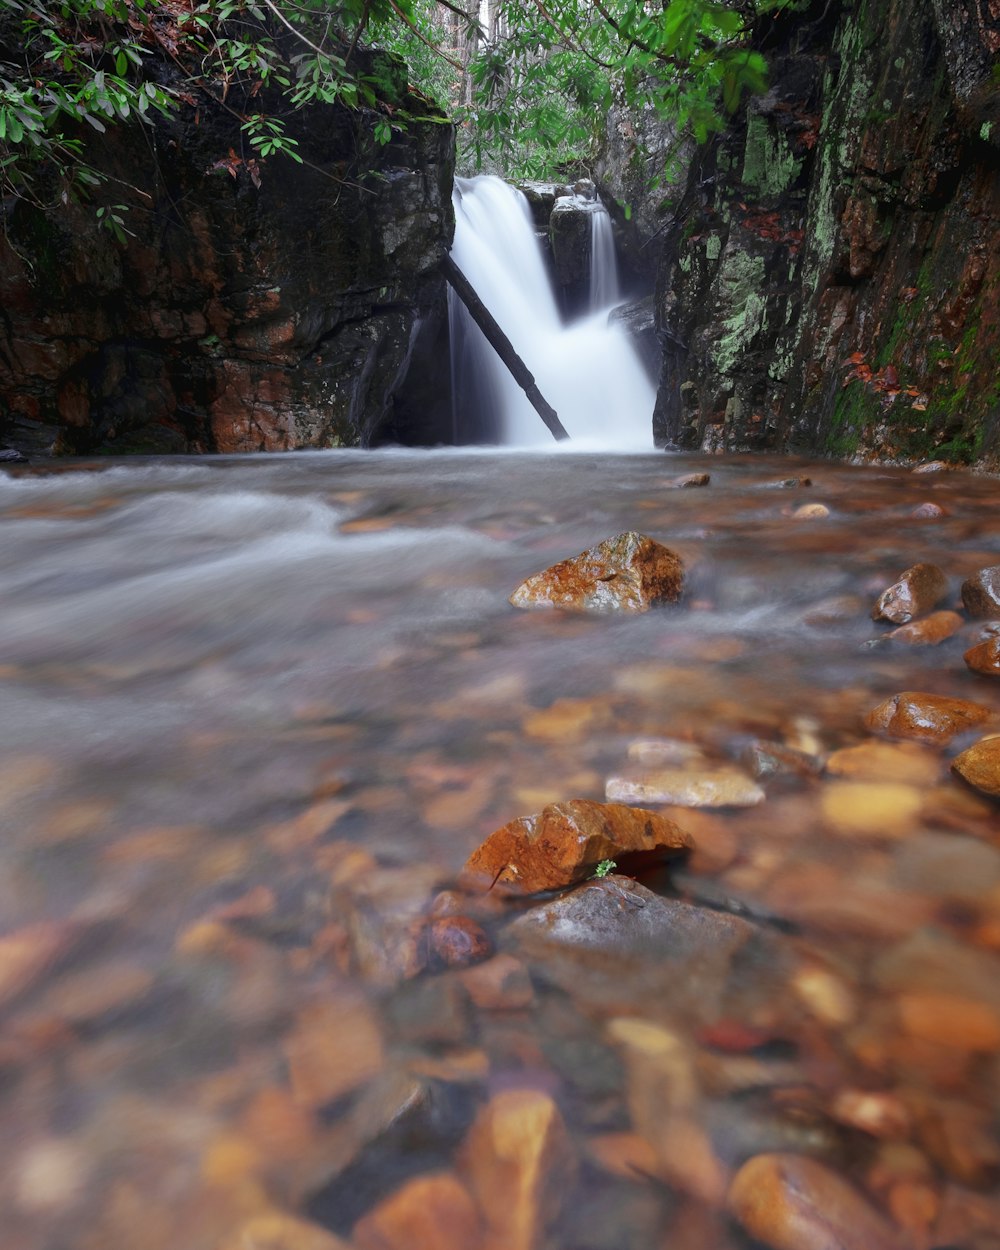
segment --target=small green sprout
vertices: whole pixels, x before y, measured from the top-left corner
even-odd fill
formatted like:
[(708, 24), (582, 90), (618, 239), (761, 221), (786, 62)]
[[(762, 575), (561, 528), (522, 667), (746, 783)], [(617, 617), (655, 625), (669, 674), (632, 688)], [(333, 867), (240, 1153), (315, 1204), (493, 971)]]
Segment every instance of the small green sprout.
[(596, 866), (593, 877), (602, 879), (611, 873), (617, 866), (616, 862), (612, 859), (604, 859)]

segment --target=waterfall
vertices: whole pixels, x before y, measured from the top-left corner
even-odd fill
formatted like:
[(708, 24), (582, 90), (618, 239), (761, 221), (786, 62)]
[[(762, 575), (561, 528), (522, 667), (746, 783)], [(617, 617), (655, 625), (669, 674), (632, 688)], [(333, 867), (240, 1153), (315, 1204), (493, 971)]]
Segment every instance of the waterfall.
[[(526, 197), (494, 176), (455, 180), (456, 234), (451, 253), (532, 373), (573, 440), (570, 446), (614, 449), (653, 448), (651, 423), (655, 392), (626, 332), (608, 322), (608, 310), (618, 297), (611, 222), (603, 208), (594, 211), (591, 312), (568, 325), (561, 319), (541, 243), (536, 236)], [(551, 437), (515, 382), (459, 302), (450, 293), (455, 442), (493, 442), (521, 446), (553, 446)]]
[(610, 216), (605, 208), (598, 202), (591, 213), (591, 241), (590, 308), (595, 311), (612, 307), (621, 300), (614, 237)]

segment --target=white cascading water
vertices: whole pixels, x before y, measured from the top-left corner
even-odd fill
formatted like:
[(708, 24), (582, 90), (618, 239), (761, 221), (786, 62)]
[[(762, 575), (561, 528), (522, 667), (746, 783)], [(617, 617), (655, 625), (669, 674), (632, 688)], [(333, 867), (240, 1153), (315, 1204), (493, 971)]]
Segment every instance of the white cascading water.
[[(495, 176), (455, 180), (456, 231), (451, 254), (531, 372), (570, 435), (570, 448), (651, 449), (654, 388), (626, 333), (607, 319), (611, 307), (620, 299), (610, 219), (601, 205), (594, 208), (591, 312), (570, 324), (563, 323), (525, 196)], [(457, 299), (450, 292), (453, 388), (459, 399), (456, 414), (456, 442), (493, 441), (516, 446), (556, 446), (540, 418)]]

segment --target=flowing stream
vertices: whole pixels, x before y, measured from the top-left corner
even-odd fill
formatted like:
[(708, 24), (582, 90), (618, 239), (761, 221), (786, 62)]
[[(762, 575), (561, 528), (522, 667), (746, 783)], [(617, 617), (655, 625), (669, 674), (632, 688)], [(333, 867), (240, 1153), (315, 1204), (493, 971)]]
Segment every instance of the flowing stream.
[[(525, 196), (498, 178), (488, 176), (456, 180), (456, 231), (452, 255), (533, 375), (577, 447), (619, 450), (650, 448), (654, 389), (625, 332), (608, 321), (608, 314), (619, 294), (610, 219), (601, 205), (592, 205), (591, 311), (567, 325), (562, 320)], [(524, 395), (466, 312), (452, 300), (451, 314), (456, 442), (495, 442), (512, 446), (545, 446), (552, 439)]]
[[(972, 621), (938, 646), (865, 645), (886, 630), (870, 621), (871, 601), (907, 566), (930, 559), (947, 571), (952, 606), (962, 578), (1000, 559), (996, 481), (960, 472), (934, 475), (786, 460), (453, 449), (142, 462), (0, 478), (0, 1177), (4, 1250), (212, 1250), (522, 1245), (551, 1250), (746, 1250), (752, 1244), (725, 1213), (726, 1184), (747, 1159), (789, 1153), (818, 1161), (802, 1202), (872, 1212), (903, 1246), (985, 1247), (999, 1224), (1000, 841), (996, 805), (949, 774), (948, 761), (971, 739), (875, 752), (863, 717), (879, 700), (904, 689), (964, 697), (1000, 712), (1000, 682), (970, 673), (961, 656), (982, 630)], [(635, 979), (631, 958), (583, 950), (563, 972), (516, 942), (501, 906), (481, 920), (509, 961), (475, 983), (466, 971), (419, 970), (408, 942), (436, 896), (490, 831), (558, 799), (597, 798), (650, 739), (665, 753), (758, 775), (766, 797), (757, 807), (670, 811), (696, 837), (697, 853), (665, 885), (717, 917), (738, 913), (779, 961), (728, 953), (690, 967), (672, 957)], [(526, 575), (629, 527), (675, 547), (690, 570), (683, 604), (631, 618), (516, 612), (506, 595)], [(492, 1173), (478, 1118), (509, 1090), (530, 1090), (558, 1109), (559, 1141), (542, 1152), (530, 1240), (479, 1241), (480, 1216), (504, 1223), (481, 1180)], [(404, 1193), (422, 1194), (404, 1241), (378, 1241), (364, 1223)], [(826, 768), (832, 753), (856, 746), (853, 776)], [(676, 489), (678, 473), (710, 472), (708, 487)], [(829, 515), (796, 514), (803, 503), (823, 503)]]

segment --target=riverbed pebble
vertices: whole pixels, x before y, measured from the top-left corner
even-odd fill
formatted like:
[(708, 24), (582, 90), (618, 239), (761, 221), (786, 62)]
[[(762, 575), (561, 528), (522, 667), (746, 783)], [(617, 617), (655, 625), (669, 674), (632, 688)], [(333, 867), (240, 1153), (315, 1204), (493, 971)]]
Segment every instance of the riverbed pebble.
[(872, 610), (872, 620), (903, 624), (931, 611), (948, 593), (948, 579), (939, 567), (930, 563), (918, 563), (904, 571), (894, 583), (881, 593)]
[(903, 1250), (903, 1242), (886, 1216), (879, 1212), (859, 1190), (824, 1164), (801, 1155), (782, 1153), (759, 1155), (745, 1163), (732, 1182), (728, 1197), (729, 1209), (749, 1234), (774, 1250)]
[(476, 1205), (465, 1186), (452, 1173), (433, 1173), (410, 1180), (374, 1208), (353, 1227), (352, 1241), (357, 1250), (479, 1250), (482, 1243), (482, 1228)]
[(939, 610), (891, 630), (885, 637), (894, 642), (914, 646), (935, 646), (955, 635), (964, 626), (964, 620), (958, 613), (948, 610)]
[[(552, 1096), (540, 1089), (514, 1088), (496, 1093), (477, 1115), (462, 1149), (462, 1171), (483, 1215), (488, 1232), (490, 1250), (536, 1250), (559, 1215), (577, 1169), (576, 1152), (559, 1108)], [(469, 1243), (456, 1244), (456, 1250), (470, 1250)]]
[(646, 804), (671, 804), (680, 807), (708, 808), (753, 806), (765, 799), (765, 791), (745, 774), (731, 769), (696, 769), (665, 769), (647, 772), (634, 777), (622, 776), (609, 777), (604, 792), (609, 801)]
[(982, 725), (991, 719), (993, 714), (990, 708), (972, 701), (922, 692), (905, 691), (892, 696), (876, 706), (866, 717), (866, 725), (872, 731), (889, 737), (911, 739), (935, 743), (946, 743), (959, 734)]

